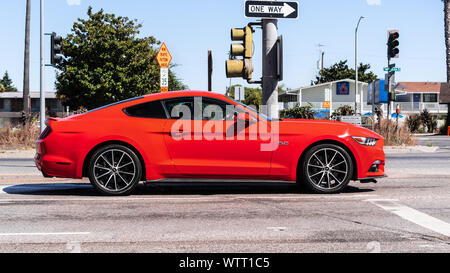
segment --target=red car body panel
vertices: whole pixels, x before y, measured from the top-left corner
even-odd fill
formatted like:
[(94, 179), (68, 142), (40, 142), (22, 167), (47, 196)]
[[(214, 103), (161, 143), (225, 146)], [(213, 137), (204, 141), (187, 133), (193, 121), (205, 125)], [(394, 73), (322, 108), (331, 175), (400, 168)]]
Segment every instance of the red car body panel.
[[(354, 160), (357, 172), (354, 179), (384, 176), (384, 168), (385, 156), (383, 150), (384, 141), (382, 137), (371, 131), (361, 127), (339, 122), (302, 120), (267, 121), (252, 110), (239, 105), (232, 100), (222, 95), (208, 92), (192, 91), (182, 91), (149, 95), (91, 112), (62, 119), (48, 119), (47, 124), (51, 129), (51, 133), (43, 139), (37, 140), (35, 161), (38, 169), (50, 176), (80, 179), (87, 174), (82, 171), (91, 153), (100, 145), (111, 142), (123, 143), (135, 149), (141, 157), (145, 170), (145, 180), (155, 180), (167, 178), (185, 178), (194, 177), (203, 178), (258, 179), (296, 181), (298, 173), (297, 168), (302, 154), (310, 146), (323, 142), (332, 142), (340, 145), (349, 151)], [(269, 132), (275, 128), (279, 128), (279, 141), (275, 144), (279, 147), (273, 151), (261, 151), (261, 144), (269, 145), (269, 140), (192, 140), (175, 141), (170, 133), (175, 120), (167, 119), (154, 119), (130, 117), (122, 110), (128, 107), (150, 101), (187, 96), (215, 98), (244, 109), (261, 125), (267, 126)], [(352, 136), (367, 137), (379, 139), (375, 147), (363, 146), (351, 138)], [(377, 173), (370, 173), (369, 169), (375, 161), (382, 161)], [(192, 126), (192, 136), (202, 133)], [(245, 129), (247, 136), (254, 132), (250, 126)], [(215, 121), (220, 124), (226, 121)], [(206, 126), (206, 120), (201, 124)]]

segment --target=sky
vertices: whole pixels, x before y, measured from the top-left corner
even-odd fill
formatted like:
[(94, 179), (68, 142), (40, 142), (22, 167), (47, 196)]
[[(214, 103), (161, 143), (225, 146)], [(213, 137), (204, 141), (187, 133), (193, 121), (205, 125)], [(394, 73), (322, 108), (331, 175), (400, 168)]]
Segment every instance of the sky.
[[(325, 51), (325, 68), (341, 60), (348, 60), (349, 66), (354, 67), (355, 57), (355, 28), (360, 16), (364, 16), (359, 28), (359, 61), (372, 65), (371, 70), (381, 78), (384, 78), (383, 67), (387, 66), (386, 53), (387, 29), (395, 28), (400, 30), (400, 59), (394, 59), (401, 71), (396, 76), (396, 81), (446, 81), (443, 2), (437, 0), (299, 0), (299, 19), (279, 19), (278, 24), (278, 34), (283, 35), (284, 47), (284, 81), (279, 83), (291, 89), (309, 85), (318, 73), (317, 62), (320, 56), (320, 48)], [(136, 19), (143, 25), (140, 36), (153, 36), (166, 44), (177, 67), (173, 70), (191, 90), (207, 90), (207, 51), (212, 50), (214, 64), (213, 79), (213, 91), (223, 94), (231, 81), (225, 77), (225, 64), (231, 42), (230, 29), (234, 27), (243, 27), (254, 19), (244, 17), (244, 0), (129, 0), (125, 1), (113, 0), (45, 0), (45, 32), (54, 32), (65, 37), (71, 30), (74, 22), (79, 18), (86, 18), (87, 8), (92, 5), (94, 12), (103, 8), (105, 12)], [(0, 0), (0, 77), (7, 70), (15, 85), (20, 91), (23, 87), (24, 37), (26, 0)], [(30, 87), (31, 91), (39, 91), (39, 0), (31, 0), (31, 48)], [(262, 70), (261, 62), (262, 54), (261, 29), (256, 29), (255, 38), (254, 66), (255, 66), (254, 79), (260, 79)], [(55, 69), (48, 66), (45, 70), (45, 91), (54, 91)], [(251, 87), (258, 87), (248, 84), (242, 79), (232, 79), (230, 84), (241, 84)], [(48, 64), (50, 39), (47, 35), (45, 53)]]

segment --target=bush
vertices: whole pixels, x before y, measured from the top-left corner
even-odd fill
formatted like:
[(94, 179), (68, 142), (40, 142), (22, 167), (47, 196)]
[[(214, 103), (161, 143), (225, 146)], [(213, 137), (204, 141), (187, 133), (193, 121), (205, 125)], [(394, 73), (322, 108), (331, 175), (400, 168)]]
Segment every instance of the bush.
[(353, 110), (351, 106), (347, 105), (345, 105), (336, 109), (334, 113), (333, 112), (333, 116), (351, 116), (355, 115), (355, 111)]
[(415, 145), (414, 139), (409, 129), (407, 123), (400, 127), (398, 127), (397, 123), (392, 121), (389, 122), (387, 119), (383, 119), (380, 124), (376, 127), (376, 132), (385, 138), (385, 145), (388, 146), (411, 145)]
[(448, 133), (448, 128), (445, 122), (441, 127), (440, 126), (439, 133), (442, 135), (447, 135)]
[(280, 114), (280, 118), (291, 119), (315, 119), (314, 116), (314, 111), (312, 111), (312, 106), (313, 105), (309, 104), (306, 106), (302, 106), (302, 107), (298, 105), (296, 107), (282, 110)]
[(417, 133), (419, 130), (421, 126), (421, 118), (418, 114), (414, 114), (407, 117), (406, 122), (408, 128), (411, 133)]
[(26, 125), (28, 126), (19, 125), (14, 127), (10, 124), (9, 124), (0, 131), (0, 146), (2, 149), (33, 148), (35, 144), (35, 142), (38, 138), (40, 134), (40, 131), (38, 127), (34, 125)]
[(429, 133), (431, 133), (435, 131), (437, 126), (437, 121), (433, 119), (432, 115), (431, 115), (427, 109), (424, 109), (420, 115), (420, 118), (422, 122), (423, 126), (425, 126), (427, 129)]

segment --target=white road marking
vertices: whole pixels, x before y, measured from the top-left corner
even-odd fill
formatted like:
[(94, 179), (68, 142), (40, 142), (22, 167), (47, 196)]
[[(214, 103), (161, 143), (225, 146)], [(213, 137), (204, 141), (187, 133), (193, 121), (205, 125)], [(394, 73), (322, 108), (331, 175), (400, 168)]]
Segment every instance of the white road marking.
[(55, 232), (51, 233), (0, 233), (0, 236), (62, 236), (81, 235), (87, 235), (91, 233), (89, 232)]
[(279, 231), (283, 231), (287, 230), (287, 227), (267, 227), (268, 230)]
[(399, 216), (404, 219), (416, 224), (425, 228), (446, 236), (450, 238), (450, 224), (441, 220), (419, 211), (404, 205), (398, 203), (398, 200), (392, 199), (368, 199), (370, 200), (365, 200), (383, 209)]

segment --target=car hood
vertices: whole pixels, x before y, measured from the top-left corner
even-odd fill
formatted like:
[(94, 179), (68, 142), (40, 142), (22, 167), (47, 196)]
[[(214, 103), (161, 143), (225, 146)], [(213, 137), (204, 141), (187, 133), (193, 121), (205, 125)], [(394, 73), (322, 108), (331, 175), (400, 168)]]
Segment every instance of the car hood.
[(280, 125), (284, 125), (284, 126), (302, 129), (303, 131), (306, 130), (328, 132), (331, 134), (335, 134), (342, 135), (347, 134), (351, 136), (367, 137), (379, 139), (383, 139), (383, 137), (377, 133), (373, 131), (363, 127), (353, 124), (335, 121), (323, 120), (315, 120), (293, 119), (284, 119), (280, 121)]

